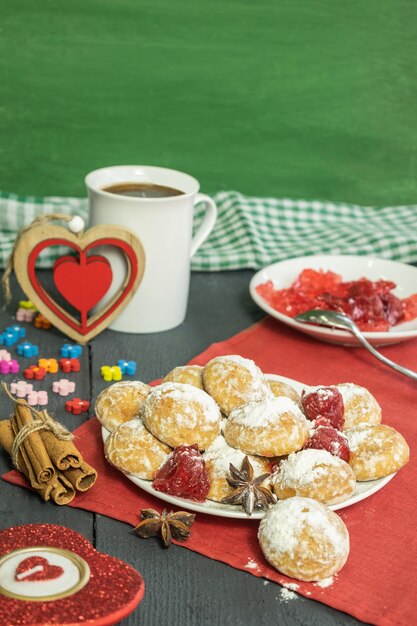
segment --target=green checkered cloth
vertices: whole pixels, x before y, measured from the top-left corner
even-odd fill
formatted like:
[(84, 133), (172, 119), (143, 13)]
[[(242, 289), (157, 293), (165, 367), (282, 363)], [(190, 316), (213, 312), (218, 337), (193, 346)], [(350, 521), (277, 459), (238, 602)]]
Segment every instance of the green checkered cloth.
[[(369, 255), (411, 263), (417, 263), (417, 205), (390, 207), (366, 207), (349, 204), (315, 201), (249, 197), (234, 191), (221, 191), (212, 196), (218, 207), (218, 218), (214, 229), (192, 260), (192, 270), (215, 271), (249, 268), (257, 269), (288, 258), (318, 254), (352, 254)], [(41, 213), (60, 213), (77, 214), (88, 220), (87, 199), (50, 197), (44, 198), (22, 197), (11, 194), (0, 193), (0, 265), (4, 267), (18, 231)], [(55, 259), (67, 251), (55, 247), (43, 250), (38, 263), (39, 267), (50, 267)], [(195, 212), (195, 229), (204, 217), (204, 205), (197, 205)]]

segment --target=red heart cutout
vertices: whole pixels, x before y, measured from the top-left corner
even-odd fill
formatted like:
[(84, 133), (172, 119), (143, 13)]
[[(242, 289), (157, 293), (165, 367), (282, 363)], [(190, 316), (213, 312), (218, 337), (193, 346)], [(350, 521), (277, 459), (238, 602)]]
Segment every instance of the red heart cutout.
[(33, 556), (25, 559), (17, 566), (15, 573), (15, 580), (19, 582), (36, 581), (45, 581), (55, 579), (59, 577), (63, 574), (63, 568), (59, 566), (50, 564), (45, 558), (38, 556)]
[(48, 623), (57, 626), (70, 626), (86, 624), (90, 626), (110, 626), (120, 622), (132, 612), (142, 599), (144, 592), (144, 581), (136, 570), (125, 562), (97, 551), (83, 536), (69, 528), (53, 524), (29, 524), (0, 530), (0, 558), (16, 550), (34, 547), (41, 549), (55, 547), (72, 552), (86, 561), (90, 570), (90, 577), (86, 585), (74, 594), (63, 598), (43, 600), (39, 599), (35, 602), (10, 597), (0, 594), (0, 624), (11, 626), (21, 626), (23, 622), (32, 626), (43, 626)]
[(110, 264), (106, 258), (98, 255), (88, 257), (84, 254), (80, 254), (80, 259), (70, 256), (66, 256), (62, 257), (55, 262), (53, 270), (53, 276), (55, 285), (58, 290), (71, 305), (83, 314), (85, 314), (97, 304), (107, 292), (111, 285), (112, 279), (112, 272)]

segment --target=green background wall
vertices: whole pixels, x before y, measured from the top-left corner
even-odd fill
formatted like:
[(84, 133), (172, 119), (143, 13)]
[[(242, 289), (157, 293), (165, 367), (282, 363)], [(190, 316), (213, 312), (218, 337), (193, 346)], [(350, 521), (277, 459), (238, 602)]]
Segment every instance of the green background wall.
[(410, 0), (0, 0), (0, 189), (24, 194), (47, 195), (84, 195), (84, 174), (103, 165), (132, 163), (161, 165), (185, 170), (199, 178), (206, 193), (231, 188), (248, 194), (330, 199), (374, 205), (417, 202), (417, 100), (416, 96), (417, 4)]

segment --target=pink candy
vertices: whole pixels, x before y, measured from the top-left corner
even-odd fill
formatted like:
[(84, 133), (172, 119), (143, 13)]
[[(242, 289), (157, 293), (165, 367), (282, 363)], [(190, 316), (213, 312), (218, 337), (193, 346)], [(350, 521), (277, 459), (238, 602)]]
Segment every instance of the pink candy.
[(19, 365), (17, 361), (13, 359), (12, 359), (8, 361), (2, 360), (0, 362), (0, 374), (8, 374), (10, 373), (15, 374), (19, 372)]
[(48, 403), (48, 395), (46, 391), (31, 391), (27, 396), (27, 400), (28, 404), (32, 406), (37, 405), (47, 405)]
[(36, 310), (23, 308), (19, 307), (16, 313), (16, 321), (21, 322), (32, 322), (36, 314)]
[(65, 379), (61, 379), (58, 381), (53, 382), (52, 387), (52, 391), (59, 394), (61, 396), (67, 396), (75, 391), (75, 382)]
[(33, 385), (28, 383), (23, 380), (18, 380), (20, 381), (10, 383), (10, 389), (11, 393), (15, 395), (19, 398), (24, 398), (28, 394), (33, 391)]
[(19, 398), (24, 398), (26, 397), (28, 404), (32, 406), (37, 405), (41, 405), (43, 406), (48, 404), (48, 395), (46, 391), (41, 390), (37, 391), (33, 390), (33, 385), (28, 383), (24, 380), (20, 380), (10, 384), (10, 390), (12, 394)]
[(11, 354), (6, 350), (2, 349), (1, 351), (0, 349), (0, 361), (10, 361), (11, 359)]

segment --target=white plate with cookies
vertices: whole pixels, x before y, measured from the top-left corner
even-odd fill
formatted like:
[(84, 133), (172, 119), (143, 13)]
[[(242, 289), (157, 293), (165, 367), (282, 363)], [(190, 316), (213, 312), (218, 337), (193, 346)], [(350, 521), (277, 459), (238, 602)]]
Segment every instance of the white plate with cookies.
[[(121, 470), (126, 476), (131, 481), (146, 492), (156, 497), (160, 500), (178, 508), (221, 517), (239, 519), (254, 519), (258, 520), (264, 517), (264, 511), (254, 511), (251, 516), (247, 515), (239, 506), (222, 504), (208, 499), (204, 502), (196, 502), (191, 500), (170, 495), (154, 489), (151, 480), (146, 480), (135, 475)], [(395, 472), (382, 478), (360, 482), (357, 482), (355, 489), (351, 497), (344, 501), (336, 504), (330, 505), (330, 509), (336, 510), (350, 506), (363, 500), (369, 497), (381, 489), (394, 477)], [(308, 388), (305, 384), (285, 377), (272, 374), (265, 374), (266, 379), (272, 381), (281, 382), (291, 386), (297, 392), (301, 394), (302, 390)], [(102, 432), (103, 443), (106, 441), (110, 434), (109, 430), (103, 427)], [(156, 455), (161, 451), (155, 450)]]

